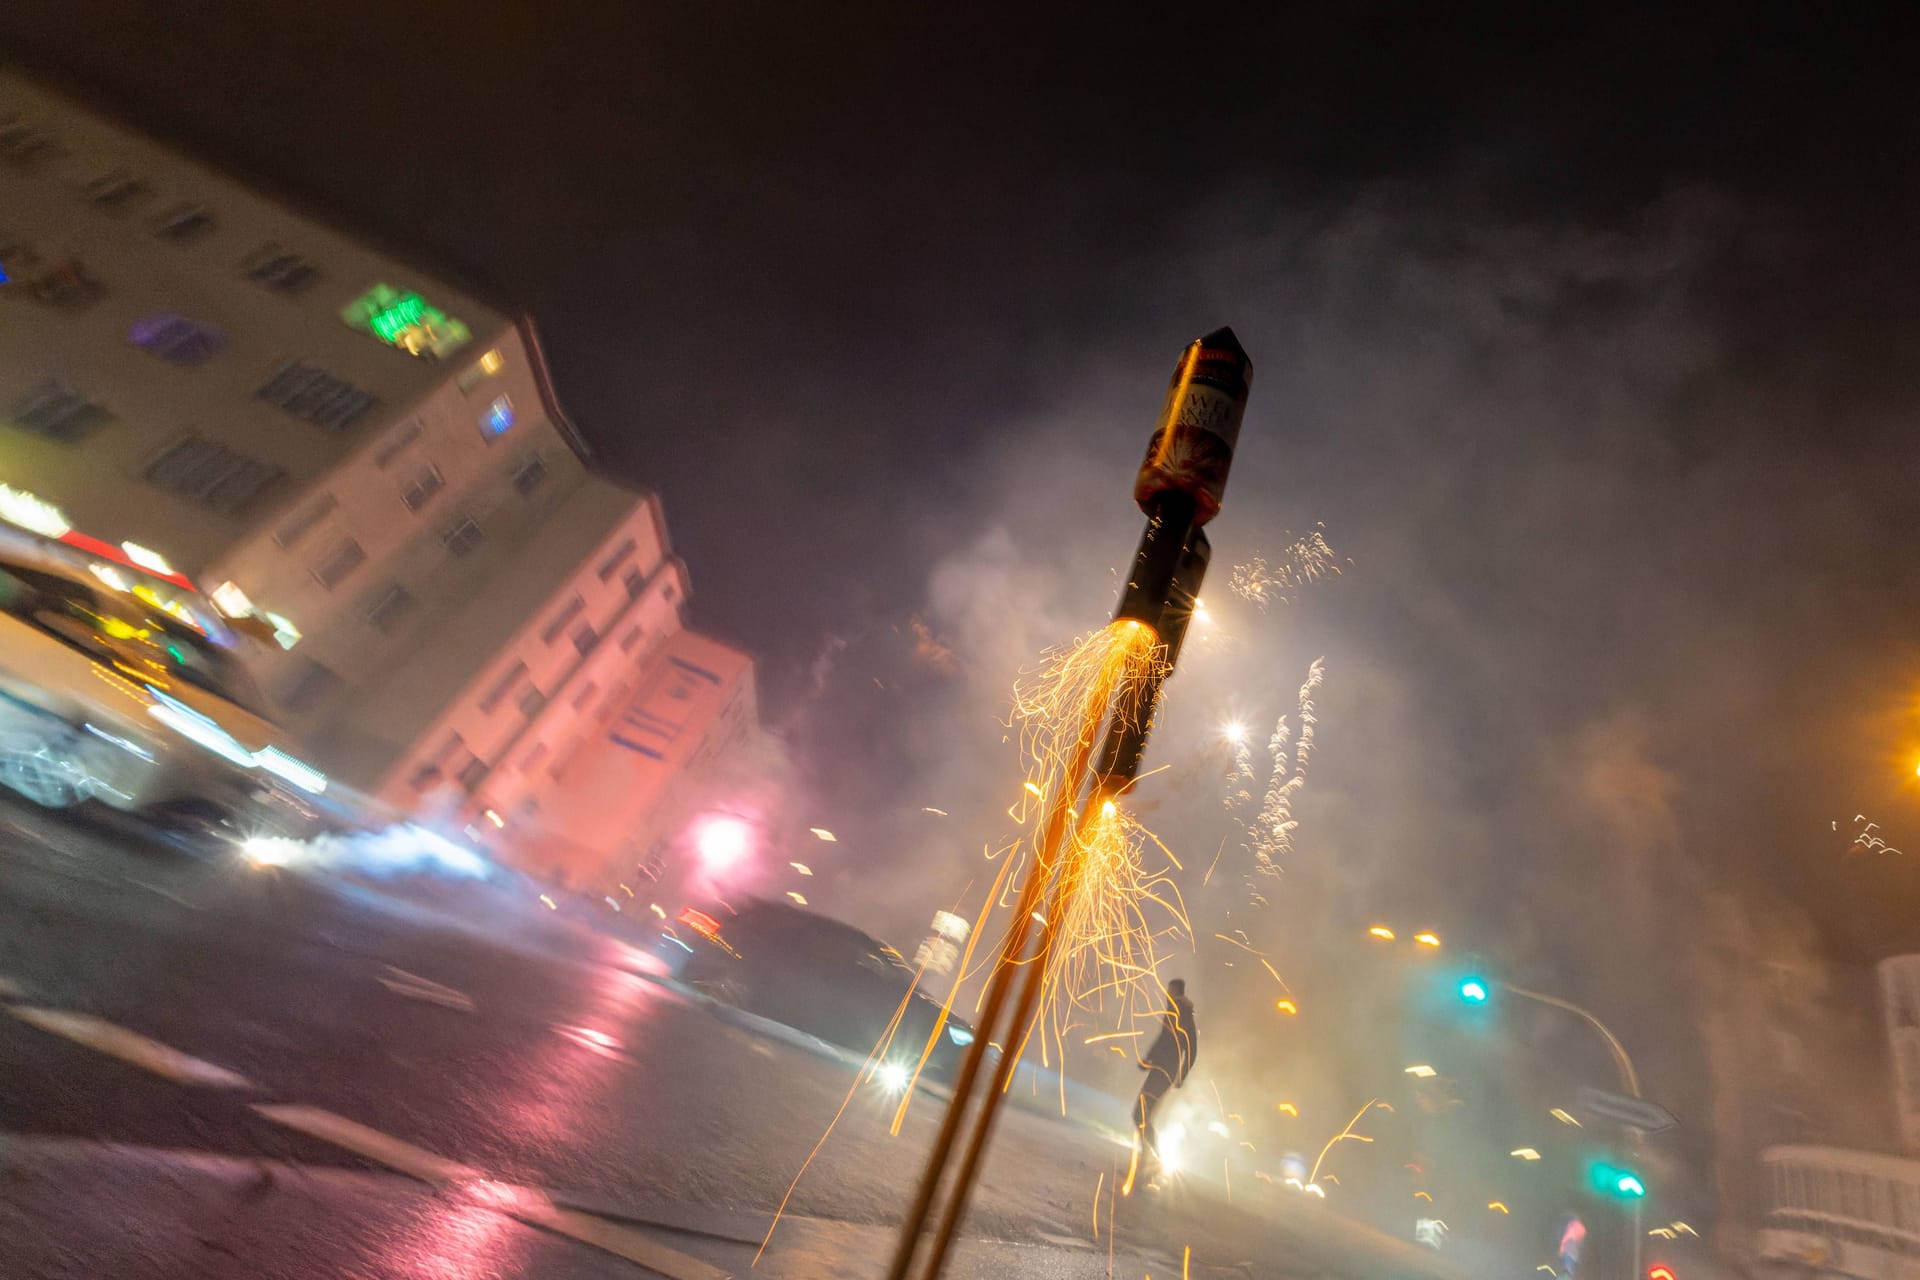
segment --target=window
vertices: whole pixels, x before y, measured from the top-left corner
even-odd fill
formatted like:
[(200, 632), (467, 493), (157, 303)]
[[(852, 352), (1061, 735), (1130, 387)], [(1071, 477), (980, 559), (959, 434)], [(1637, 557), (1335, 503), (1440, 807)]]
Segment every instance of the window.
[(598, 689), (597, 682), (589, 680), (583, 684), (571, 701), (572, 710), (579, 711), (584, 710)]
[(422, 436), (422, 428), (418, 418), (409, 421), (399, 429), (381, 446), (374, 459), (376, 468), (383, 469), (404, 452)]
[(72, 310), (80, 310), (92, 305), (105, 295), (104, 286), (89, 274), (84, 265), (78, 259), (68, 258), (55, 264), (31, 282), (31, 290), (37, 299), (48, 304)]
[(219, 329), (193, 321), (177, 313), (163, 312), (148, 316), (136, 322), (128, 332), (129, 342), (168, 363), (184, 367), (201, 364), (225, 347), (226, 337)]
[(521, 713), (528, 718), (536, 716), (544, 706), (546, 701), (545, 695), (535, 686), (529, 684), (523, 692), (519, 700), (518, 706)]
[(281, 706), (291, 711), (301, 711), (316, 705), (333, 695), (343, 682), (340, 676), (328, 667), (309, 658), (301, 657), (294, 660), (296, 665), (292, 675), (283, 683), (277, 700)]
[(627, 570), (622, 579), (623, 585), (627, 595), (630, 600), (639, 598), (643, 594), (646, 584), (646, 577), (637, 566)]
[(618, 567), (637, 552), (637, 540), (628, 537), (601, 564), (597, 571), (597, 579), (603, 583), (609, 581)]
[(551, 644), (556, 639), (583, 609), (585, 603), (577, 593), (551, 621), (541, 634), (542, 643)]
[(333, 494), (327, 493), (281, 524), (274, 534), (274, 540), (282, 549), (290, 548), (307, 532), (337, 508), (339, 503)]
[(377, 402), (376, 396), (320, 369), (297, 361), (289, 361), (279, 366), (269, 380), (256, 391), (256, 397), (267, 401), (295, 416), (335, 430), (348, 426)]
[(211, 439), (191, 433), (166, 446), (146, 467), (143, 477), (157, 487), (218, 514), (235, 515), (245, 510), (266, 490), (284, 476), (283, 468), (251, 457)]
[(544, 459), (536, 454), (524, 460), (514, 472), (512, 478), (512, 485), (515, 491), (523, 497), (529, 497), (547, 478), (548, 470)]
[(478, 361), (461, 374), (458, 380), (458, 385), (463, 392), (469, 391), (485, 379), (498, 374), (504, 368), (505, 360), (499, 349), (495, 347), (483, 354)]
[(158, 238), (182, 245), (195, 243), (203, 239), (215, 229), (216, 219), (210, 210), (198, 204), (182, 203), (174, 206), (157, 216), (153, 222), (154, 233)]
[(470, 517), (464, 517), (441, 533), (441, 541), (444, 547), (455, 556), (464, 556), (479, 548), (484, 538), (483, 531), (476, 521)]
[(66, 150), (50, 133), (18, 118), (0, 121), (0, 159), (16, 169), (36, 170), (66, 154)]
[(274, 242), (269, 242), (242, 261), (241, 270), (244, 277), (273, 290), (294, 295), (302, 293), (318, 280), (320, 272), (310, 261)]
[(428, 464), (401, 490), (402, 501), (410, 511), (418, 512), (436, 494), (445, 486), (443, 476), (436, 466)]
[(99, 208), (112, 212), (124, 212), (145, 198), (151, 191), (147, 182), (123, 169), (115, 169), (88, 184), (84, 193), (89, 203)]
[(637, 626), (632, 628), (622, 637), (619, 647), (622, 654), (630, 654), (639, 644), (643, 635), (643, 629)]
[(500, 679), (479, 704), (479, 710), (485, 713), (491, 713), (514, 691), (527, 676), (526, 663), (517, 661)]
[(349, 537), (342, 540), (335, 548), (312, 572), (313, 577), (323, 586), (331, 590), (348, 577), (366, 558), (364, 550), (355, 539)]
[(578, 653), (583, 656), (588, 654), (597, 646), (600, 636), (591, 623), (582, 622), (572, 633), (571, 640)]
[(340, 317), (349, 327), (367, 333), (382, 342), (421, 357), (443, 358), (472, 340), (468, 326), (429, 304), (418, 292), (400, 290), (381, 282), (340, 310)]
[(503, 395), (496, 398), (481, 417), (479, 424), (483, 434), (490, 437), (496, 437), (502, 435), (514, 425), (516, 419), (510, 397)]
[(470, 793), (477, 789), (485, 779), (490, 771), (485, 761), (475, 757), (459, 771), (458, 780), (461, 786)]
[(528, 751), (522, 761), (522, 770), (531, 771), (547, 756), (549, 748), (545, 741), (534, 744)]
[(82, 439), (113, 419), (113, 415), (107, 410), (57, 381), (47, 380), (35, 386), (9, 408), (5, 420), (9, 425), (58, 441), (70, 443)]
[(391, 631), (411, 610), (417, 600), (403, 586), (392, 584), (372, 602), (366, 613), (367, 621), (378, 630), (385, 632)]

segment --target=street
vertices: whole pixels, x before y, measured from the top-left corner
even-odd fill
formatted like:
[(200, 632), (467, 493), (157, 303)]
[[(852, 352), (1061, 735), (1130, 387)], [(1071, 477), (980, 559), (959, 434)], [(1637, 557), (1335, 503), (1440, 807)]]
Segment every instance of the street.
[[(748, 1026), (655, 979), (627, 944), (568, 924), (524, 894), (463, 882), (412, 884), (390, 893), (224, 860), (192, 858), (125, 833), (7, 806), (0, 875), (0, 1112), (7, 1275), (571, 1276), (744, 1274), (789, 1184), (845, 1098), (855, 1066), (844, 1057)], [(1309, 1226), (1278, 1227), (1240, 1206), (1180, 1181), (1122, 1202), (1109, 1195), (1126, 1151), (1090, 1127), (1010, 1109), (974, 1201), (954, 1274), (1176, 1275), (1298, 1274), (1364, 1255), (1369, 1273), (1422, 1266), (1418, 1253)], [(863, 1084), (799, 1184), (757, 1273), (779, 1276), (878, 1274), (938, 1115), (939, 1097), (918, 1096), (898, 1139), (885, 1134), (892, 1099)]]

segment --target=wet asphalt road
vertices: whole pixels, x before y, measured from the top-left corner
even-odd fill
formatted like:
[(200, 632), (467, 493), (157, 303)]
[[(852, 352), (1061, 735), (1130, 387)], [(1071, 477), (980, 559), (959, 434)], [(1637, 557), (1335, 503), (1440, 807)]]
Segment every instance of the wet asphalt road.
[[(181, 854), (134, 837), (2, 803), (0, 811), (0, 1121), (0, 1236), (16, 1245), (0, 1262), (0, 1275), (550, 1276), (649, 1275), (633, 1261), (503, 1216), (460, 1189), (468, 1178), (524, 1186), (738, 1273), (854, 1079), (848, 1061), (746, 1027), (648, 976), (628, 944), (571, 925), (522, 892), (432, 881), (378, 889)], [(1117, 1274), (1178, 1274), (1183, 1248), (1193, 1246), (1192, 1275), (1395, 1272), (1397, 1265), (1340, 1264), (1340, 1248), (1297, 1249), (1300, 1233), (1178, 1185), (1119, 1204), (1117, 1233), (1093, 1235), (1094, 1190), (1124, 1169), (1124, 1150), (1074, 1124), (1011, 1111), (1003, 1121), (966, 1229), (976, 1242), (962, 1274), (1105, 1275), (1112, 1244)], [(758, 1275), (875, 1275), (938, 1117), (939, 1100), (921, 1095), (900, 1138), (885, 1135), (891, 1101), (863, 1085), (800, 1183)], [(90, 1016), (245, 1078), (241, 1083), (184, 1083), (33, 1024), (34, 1008)], [(394, 1161), (274, 1122), (254, 1104), (317, 1108), (465, 1168), (451, 1189), (399, 1176)]]

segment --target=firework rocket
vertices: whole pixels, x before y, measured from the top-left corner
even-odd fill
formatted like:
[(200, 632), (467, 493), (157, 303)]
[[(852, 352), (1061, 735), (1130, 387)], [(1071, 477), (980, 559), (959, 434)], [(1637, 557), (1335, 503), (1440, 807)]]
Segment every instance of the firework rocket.
[(1177, 658), (1209, 563), (1210, 545), (1201, 528), (1219, 512), (1250, 388), (1252, 363), (1230, 328), (1220, 328), (1194, 341), (1183, 351), (1134, 486), (1134, 498), (1148, 519), (1114, 618), (1136, 621), (1152, 627), (1166, 648), (1163, 665), (1136, 693), (1133, 706), (1121, 708), (1109, 728), (1096, 771), (1100, 789), (1110, 794), (1125, 790), (1137, 772), (1161, 686)]

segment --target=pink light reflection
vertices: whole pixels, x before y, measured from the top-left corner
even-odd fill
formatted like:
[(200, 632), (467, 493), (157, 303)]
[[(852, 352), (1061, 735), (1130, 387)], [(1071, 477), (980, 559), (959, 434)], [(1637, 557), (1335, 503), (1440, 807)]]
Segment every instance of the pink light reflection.
[(754, 831), (752, 825), (742, 818), (728, 814), (713, 814), (700, 819), (694, 834), (694, 843), (701, 861), (702, 869), (708, 877), (725, 877), (738, 870), (752, 853)]

